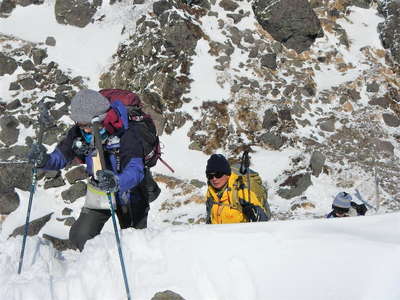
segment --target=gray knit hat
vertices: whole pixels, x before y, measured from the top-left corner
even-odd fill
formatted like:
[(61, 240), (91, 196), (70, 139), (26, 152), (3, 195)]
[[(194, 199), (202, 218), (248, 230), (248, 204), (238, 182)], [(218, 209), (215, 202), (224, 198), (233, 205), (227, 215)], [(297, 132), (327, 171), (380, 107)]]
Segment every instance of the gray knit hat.
[(74, 96), (71, 101), (71, 119), (77, 123), (86, 124), (90, 124), (94, 117), (99, 117), (100, 121), (104, 119), (107, 111), (110, 107), (110, 104), (107, 98), (106, 98), (98, 92), (93, 90), (87, 89), (83, 89)]
[(332, 206), (333, 206), (346, 209), (351, 207), (351, 202), (352, 198), (351, 195), (345, 192), (341, 192), (337, 194), (333, 202)]

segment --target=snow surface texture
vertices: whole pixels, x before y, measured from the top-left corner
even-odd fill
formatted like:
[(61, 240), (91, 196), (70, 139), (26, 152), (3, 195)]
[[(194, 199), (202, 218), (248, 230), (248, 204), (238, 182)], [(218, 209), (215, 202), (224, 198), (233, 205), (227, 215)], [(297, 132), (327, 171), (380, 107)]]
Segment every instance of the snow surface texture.
[[(170, 289), (189, 300), (256, 300), (260, 299), (333, 300), (377, 299), (400, 300), (398, 281), (400, 277), (400, 238), (398, 234), (400, 227), (400, 213), (366, 217), (226, 225), (175, 226), (160, 230), (124, 230), (122, 238), (128, 277), (134, 299), (150, 299), (157, 292)], [(0, 299), (15, 300), (36, 300), (51, 299), (64, 300), (109, 299), (117, 300), (126, 298), (114, 237), (112, 233), (105, 233), (88, 242), (83, 252), (67, 251), (59, 254), (39, 237), (28, 238), (24, 268), (20, 276), (16, 275), (21, 238), (0, 241), (0, 257)]]

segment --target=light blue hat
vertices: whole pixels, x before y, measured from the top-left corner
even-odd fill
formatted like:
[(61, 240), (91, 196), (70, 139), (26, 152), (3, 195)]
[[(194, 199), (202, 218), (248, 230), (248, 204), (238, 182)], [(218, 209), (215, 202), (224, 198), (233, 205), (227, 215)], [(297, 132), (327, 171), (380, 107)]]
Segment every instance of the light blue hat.
[(345, 192), (341, 192), (337, 194), (334, 200), (332, 205), (341, 208), (350, 208), (351, 206), (351, 201), (352, 199), (351, 195)]

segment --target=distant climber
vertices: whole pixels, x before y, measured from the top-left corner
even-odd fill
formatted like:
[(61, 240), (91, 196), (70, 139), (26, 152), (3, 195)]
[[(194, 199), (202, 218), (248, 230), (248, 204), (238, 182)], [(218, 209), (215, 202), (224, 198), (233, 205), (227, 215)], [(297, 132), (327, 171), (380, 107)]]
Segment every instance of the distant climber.
[(336, 196), (332, 204), (332, 208), (333, 210), (325, 217), (330, 218), (345, 217), (358, 215), (359, 216), (364, 216), (368, 210), (365, 204), (358, 204), (352, 201), (352, 199), (351, 195), (346, 192), (339, 192)]
[(226, 158), (220, 154), (214, 154), (207, 160), (206, 175), (208, 183), (208, 188), (206, 196), (207, 224), (219, 224), (234, 223), (268, 221), (271, 218), (269, 208), (265, 208), (263, 196), (266, 201), (266, 190), (257, 182), (262, 182), (257, 173), (254, 172), (251, 174), (252, 178), (257, 177), (258, 181), (254, 180), (249, 182), (251, 183), (249, 194), (247, 179), (245, 175), (240, 174), (236, 168), (232, 168)]

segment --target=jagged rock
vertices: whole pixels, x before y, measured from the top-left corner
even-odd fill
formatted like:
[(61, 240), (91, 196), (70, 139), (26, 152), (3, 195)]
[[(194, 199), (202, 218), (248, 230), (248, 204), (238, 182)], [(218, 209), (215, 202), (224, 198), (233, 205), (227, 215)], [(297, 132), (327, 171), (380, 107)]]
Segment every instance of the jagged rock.
[(84, 166), (79, 166), (69, 171), (65, 174), (65, 176), (70, 184), (73, 184), (77, 182), (78, 181), (88, 178), (88, 175)]
[(335, 130), (335, 126), (336, 120), (334, 118), (330, 118), (330, 119), (325, 120), (320, 123), (319, 126), (321, 130), (328, 132), (334, 132)]
[(369, 8), (372, 2), (372, 0), (352, 0), (350, 1), (352, 5), (367, 9), (368, 8)]
[[(176, 54), (178, 54), (184, 49), (187, 51), (193, 51), (197, 44), (197, 42), (201, 37), (198, 31), (200, 29), (194, 24), (183, 19), (181, 19), (176, 22), (169, 25), (168, 29), (165, 30), (164, 35), (165, 40), (164, 42), (164, 46), (166, 50)], [(173, 79), (172, 77), (168, 79)]]
[(67, 75), (66, 75), (60, 70), (56, 70), (55, 75), (55, 80), (56, 84), (61, 85), (69, 83), (70, 79)]
[(370, 105), (376, 105), (380, 106), (385, 109), (388, 108), (391, 102), (389, 98), (390, 97), (385, 96), (384, 97), (374, 98), (367, 103)]
[(228, 17), (233, 19), (234, 20), (234, 24), (236, 24), (240, 22), (244, 16), (243, 14), (238, 14), (228, 13), (227, 16)]
[(290, 208), (292, 211), (298, 209), (302, 208), (303, 209), (313, 209), (317, 206), (311, 202), (305, 201), (301, 201), (303, 202), (297, 203), (292, 204), (291, 208)]
[(21, 87), (18, 82), (11, 82), (9, 88), (10, 91), (19, 90)]
[(232, 11), (232, 12), (236, 10), (239, 6), (235, 1), (229, 0), (223, 0), (219, 2), (219, 6), (223, 8), (227, 11)]
[(62, 210), (62, 215), (64, 216), (69, 215), (74, 211), (71, 209), (66, 207)]
[(378, 5), (378, 11), (385, 17), (385, 21), (378, 25), (378, 30), (380, 33), (380, 38), (382, 42), (383, 47), (389, 49), (395, 61), (400, 65), (400, 2), (396, 0), (389, 0), (387, 1), (377, 1)]
[(59, 120), (61, 117), (69, 115), (69, 109), (68, 105), (64, 105), (57, 110), (50, 110), (50, 113), (54, 120)]
[(262, 134), (260, 138), (263, 143), (271, 147), (272, 149), (277, 150), (283, 146), (285, 140), (281, 136), (267, 132), (267, 133)]
[(307, 0), (256, 0), (253, 4), (253, 10), (258, 21), (263, 28), (276, 40), (282, 43), (288, 48), (293, 49), (298, 53), (300, 53), (308, 49), (314, 42), (316, 38), (324, 36), (319, 19), (311, 8)]
[(60, 251), (64, 251), (69, 249), (76, 250), (76, 247), (71, 243), (69, 239), (61, 239), (51, 236), (47, 234), (43, 234), (43, 238), (51, 242), (53, 247), (57, 250)]
[(185, 298), (184, 298), (178, 294), (172, 291), (168, 290), (165, 291), (156, 293), (151, 299), (152, 300), (185, 300)]
[(33, 120), (27, 116), (25, 115), (19, 115), (18, 117), (18, 121), (22, 124), (23, 124), (25, 128), (29, 128), (33, 123)]
[(394, 154), (394, 147), (392, 143), (390, 142), (381, 140), (377, 138), (371, 138), (371, 144), (374, 145), (374, 149), (378, 152), (382, 152), (387, 154), (392, 155)]
[(72, 78), (70, 82), (72, 84), (77, 86), (85, 84), (84, 83), (84, 81), (82, 76), (77, 76), (73, 78)]
[(56, 188), (57, 187), (63, 186), (65, 185), (65, 181), (63, 180), (62, 176), (58, 176), (56, 177), (51, 179), (45, 182), (44, 187), (44, 189)]
[(9, 214), (18, 208), (20, 201), (18, 194), (16, 192), (10, 191), (11, 192), (0, 193), (0, 215), (7, 215)]
[(68, 189), (62, 192), (61, 195), (61, 196), (63, 200), (68, 202), (71, 203), (75, 202), (77, 199), (86, 195), (86, 184), (83, 182), (81, 181), (74, 184)]
[(43, 4), (44, 0), (16, 0), (16, 4), (23, 6), (23, 7), (34, 4)]
[(385, 114), (382, 114), (383, 119), (386, 125), (392, 127), (398, 127), (400, 124), (400, 119), (396, 116), (392, 114), (383, 113)]
[[(33, 236), (38, 234), (39, 232), (51, 218), (52, 213), (45, 215), (45, 216), (29, 222), (28, 232), (28, 236)], [(21, 226), (16, 228), (13, 232), (9, 237), (15, 237), (19, 235), (23, 235), (24, 233), (24, 225)]]
[(314, 85), (312, 84), (306, 84), (305, 86), (301, 88), (301, 90), (302, 94), (306, 96), (307, 97), (312, 97), (316, 95), (316, 90)]
[(201, 188), (206, 185), (206, 183), (202, 181), (196, 179), (192, 179), (190, 182), (190, 184), (198, 188)]
[(261, 57), (261, 66), (266, 67), (273, 70), (276, 70), (277, 66), (276, 59), (276, 54), (274, 53), (270, 53), (272, 54), (266, 54)]
[(47, 145), (52, 145), (58, 142), (59, 140), (59, 135), (61, 135), (65, 133), (62, 127), (51, 127), (44, 132), (43, 139), (43, 143)]
[(278, 115), (280, 120), (283, 121), (292, 121), (292, 118), (290, 109), (282, 109), (278, 111)]
[(375, 92), (375, 93), (379, 91), (379, 86), (375, 80), (374, 82), (370, 83), (367, 84), (367, 92)]
[(4, 13), (4, 17), (7, 17), (13, 10), (16, 6), (15, 1), (13, 0), (2, 0), (4, 1), (0, 2), (0, 18)]
[(0, 194), (11, 191), (13, 191), (15, 187), (20, 189), (26, 191), (30, 190), (31, 184), (31, 180), (32, 172), (31, 165), (24, 163), (15, 163), (9, 164), (3, 163), (5, 164), (0, 164)]
[(164, 0), (156, 2), (153, 3), (153, 9), (154, 13), (158, 16), (165, 12), (165, 11), (170, 9), (174, 6), (168, 1)]
[(277, 114), (270, 109), (267, 109), (264, 114), (263, 121), (262, 125), (264, 129), (269, 130), (273, 127), (277, 125), (279, 120)]
[(349, 89), (346, 91), (346, 95), (348, 95), (353, 101), (357, 101), (357, 100), (361, 99), (361, 95), (360, 94), (357, 90), (353, 89)]
[(57, 22), (61, 24), (67, 24), (83, 28), (91, 22), (92, 18), (96, 12), (98, 6), (101, 6), (102, 1), (74, 0), (56, 0), (55, 7), (55, 14)]
[(35, 65), (38, 65), (42, 64), (43, 60), (48, 56), (47, 54), (47, 50), (43, 49), (34, 48), (31, 52), (32, 58)]
[(13, 110), (18, 108), (21, 107), (21, 103), (20, 100), (16, 99), (12, 101), (6, 105), (6, 109), (9, 110)]
[(2, 76), (6, 74), (12, 75), (18, 66), (17, 63), (14, 58), (4, 55), (1, 51), (0, 53), (0, 76)]
[(46, 45), (50, 46), (54, 46), (56, 45), (56, 41), (54, 37), (50, 36), (46, 38), (45, 43)]
[(28, 90), (32, 90), (36, 88), (37, 86), (36, 82), (35, 81), (32, 77), (28, 76), (19, 80), (18, 83), (24, 88), (22, 89)]
[(13, 161), (26, 159), (29, 148), (28, 146), (15, 145), (15, 146), (9, 148), (5, 148), (1, 149), (0, 147), (0, 159), (2, 160), (6, 160), (10, 158), (10, 157), (14, 157)]
[(18, 120), (13, 116), (3, 116), (0, 120), (0, 129), (1, 127), (0, 136), (0, 141), (7, 145), (11, 145), (17, 142), (18, 140), (19, 133), (19, 129), (17, 128), (19, 124)]
[(288, 199), (301, 195), (304, 191), (306, 191), (309, 186), (312, 185), (310, 173), (304, 173), (304, 174), (300, 174), (293, 176), (288, 177), (281, 185), (280, 183), (280, 187), (284, 187), (288, 186), (291, 188), (287, 189), (282, 189), (282, 188), (278, 190), (278, 194), (283, 198)]
[(70, 227), (75, 223), (76, 219), (73, 217), (69, 217), (64, 220), (64, 225)]
[[(40, 179), (45, 178), (46, 180), (53, 179), (57, 177), (61, 176), (61, 171), (59, 170), (41, 170), (41, 168), (38, 172), (38, 177), (39, 175)], [(41, 176), (43, 177), (40, 177)]]
[[(150, 107), (158, 113), (162, 114), (166, 111), (173, 112), (181, 107), (185, 101), (191, 101), (182, 96), (189, 91), (191, 81), (189, 77), (192, 61), (191, 57), (194, 53), (198, 41), (203, 35), (200, 27), (181, 15), (174, 9), (165, 10), (159, 15), (145, 16), (140, 19), (137, 26), (137, 35), (133, 36), (126, 46), (121, 46), (117, 53), (119, 54), (111, 72), (103, 75), (99, 84), (101, 88), (112, 88), (116, 86), (126, 89), (137, 91), (145, 88), (142, 94), (144, 100), (158, 102)], [(147, 25), (160, 21), (160, 26), (155, 27)], [(125, 78), (129, 72), (129, 79)], [(164, 3), (162, 0), (155, 3)], [(160, 114), (161, 123), (163, 116)], [(170, 4), (175, 5), (171, 0)]]
[(325, 157), (322, 153), (318, 151), (314, 151), (311, 157), (310, 162), (310, 166), (312, 170), (312, 175), (318, 177), (322, 171), (323, 167), (325, 163), (326, 158)]
[(28, 59), (24, 61), (21, 65), (21, 67), (22, 67), (24, 71), (28, 71), (36, 69), (35, 68), (35, 67), (32, 61)]

